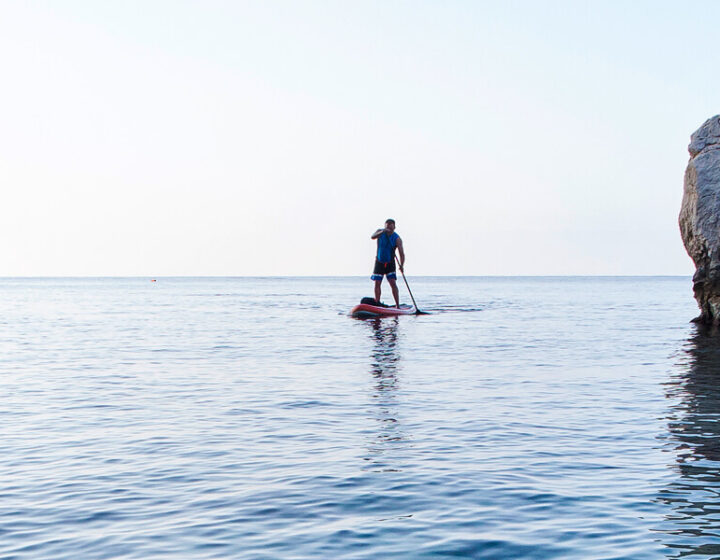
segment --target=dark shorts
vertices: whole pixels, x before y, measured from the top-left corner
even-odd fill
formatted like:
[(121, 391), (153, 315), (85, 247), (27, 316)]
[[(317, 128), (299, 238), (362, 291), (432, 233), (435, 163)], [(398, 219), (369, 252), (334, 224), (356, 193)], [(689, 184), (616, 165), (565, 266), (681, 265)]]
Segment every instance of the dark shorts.
[(373, 273), (371, 279), (375, 281), (382, 281), (384, 275), (387, 275), (387, 279), (396, 279), (396, 264), (394, 260), (387, 263), (382, 263), (376, 259)]

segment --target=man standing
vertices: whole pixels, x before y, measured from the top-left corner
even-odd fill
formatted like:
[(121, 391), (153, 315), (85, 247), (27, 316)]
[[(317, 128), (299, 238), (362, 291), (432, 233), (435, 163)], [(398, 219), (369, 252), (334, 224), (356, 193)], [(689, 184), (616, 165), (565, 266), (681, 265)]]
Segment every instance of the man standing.
[(404, 271), (404, 264), (405, 258), (402, 241), (400, 237), (395, 231), (395, 222), (392, 218), (385, 221), (385, 228), (376, 230), (372, 235), (371, 239), (377, 239), (377, 253), (375, 263), (374, 272), (371, 278), (375, 283), (375, 299), (380, 304), (381, 292), (381, 287), (383, 276), (387, 276), (387, 279), (390, 284), (396, 307), (400, 307), (399, 296), (399, 292), (396, 281), (395, 251), (396, 247), (399, 253), (400, 267), (401, 272)]

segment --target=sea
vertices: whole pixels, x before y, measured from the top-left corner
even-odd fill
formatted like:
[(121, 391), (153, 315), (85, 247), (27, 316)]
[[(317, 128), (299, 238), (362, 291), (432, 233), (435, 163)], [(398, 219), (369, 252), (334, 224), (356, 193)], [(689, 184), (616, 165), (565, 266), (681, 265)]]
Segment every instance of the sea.
[[(360, 320), (349, 317), (351, 307), (373, 292), (370, 278), (162, 278), (0, 278), (0, 559), (50, 559), (598, 559), (720, 558), (720, 335), (690, 322), (698, 314), (689, 277), (407, 277), (422, 315)], [(406, 287), (400, 282), (402, 302), (411, 302)]]

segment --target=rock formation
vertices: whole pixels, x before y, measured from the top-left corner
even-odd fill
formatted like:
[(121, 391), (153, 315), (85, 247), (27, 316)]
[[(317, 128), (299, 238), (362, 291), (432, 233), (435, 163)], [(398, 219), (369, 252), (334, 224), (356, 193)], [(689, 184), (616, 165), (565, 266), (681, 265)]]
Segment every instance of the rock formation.
[(701, 311), (697, 321), (716, 325), (720, 325), (720, 115), (716, 115), (705, 122), (691, 137), (691, 141), (688, 147), (690, 158), (684, 177), (684, 194), (679, 219), (680, 230), (685, 247), (697, 268), (693, 278), (693, 292)]

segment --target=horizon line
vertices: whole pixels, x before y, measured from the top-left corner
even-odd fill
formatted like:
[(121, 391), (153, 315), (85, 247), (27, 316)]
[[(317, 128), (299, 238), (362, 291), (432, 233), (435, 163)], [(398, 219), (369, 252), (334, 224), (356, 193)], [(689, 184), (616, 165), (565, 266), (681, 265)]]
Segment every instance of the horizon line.
[[(228, 275), (144, 275), (14, 275), (0, 276), (0, 280), (43, 279), (169, 279), (192, 278), (225, 279), (255, 279), (286, 278), (301, 279), (346, 278), (350, 279), (369, 278), (369, 275)], [(429, 275), (425, 274), (407, 275), (415, 278), (692, 278), (692, 274), (686, 274), (525, 274), (451, 275)]]

